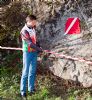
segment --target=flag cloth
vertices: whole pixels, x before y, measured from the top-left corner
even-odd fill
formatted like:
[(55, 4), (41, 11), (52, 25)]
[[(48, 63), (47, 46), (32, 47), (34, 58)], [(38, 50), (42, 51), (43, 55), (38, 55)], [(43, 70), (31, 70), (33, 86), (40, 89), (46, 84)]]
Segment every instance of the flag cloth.
[(67, 22), (66, 20), (65, 29), (65, 33), (68, 34), (80, 34), (81, 29), (80, 28), (80, 22), (79, 18), (75, 17), (76, 18), (68, 18)]

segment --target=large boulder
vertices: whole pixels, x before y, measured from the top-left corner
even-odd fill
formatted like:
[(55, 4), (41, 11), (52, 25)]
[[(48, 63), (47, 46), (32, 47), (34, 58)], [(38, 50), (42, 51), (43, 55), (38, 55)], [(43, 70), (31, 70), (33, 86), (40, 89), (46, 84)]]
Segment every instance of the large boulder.
[[(81, 12), (79, 8), (77, 8), (77, 11), (73, 9), (68, 12), (69, 8), (67, 11), (66, 6), (64, 6), (64, 9), (59, 7), (57, 10), (55, 8), (56, 14), (53, 18), (50, 18), (50, 19), (39, 26), (38, 30), (40, 33), (40, 38), (41, 38), (43, 42), (42, 43), (43, 48), (48, 49), (57, 53), (58, 51), (59, 53), (60, 54), (65, 54), (63, 55), (74, 57), (81, 58), (92, 61), (92, 26), (90, 19), (91, 21), (91, 16), (88, 18), (85, 13)], [(87, 64), (86, 62), (82, 62), (69, 59), (63, 58), (60, 59), (60, 58), (55, 57), (56, 56), (52, 54), (48, 60), (44, 62), (46, 63), (45, 64), (55, 75), (65, 79), (70, 79), (74, 81), (82, 83), (84, 87), (88, 87), (92, 86), (92, 64)], [(81, 32), (79, 35), (68, 35), (64, 36), (65, 31), (65, 26), (66, 20), (70, 17), (78, 17), (80, 18)], [(52, 56), (52, 58), (54, 57), (55, 59), (51, 59)], [(64, 10), (64, 13), (61, 12)], [(91, 2), (90, 0), (89, 2)], [(90, 25), (90, 29), (89, 27)], [(60, 51), (62, 52), (59, 52)]]

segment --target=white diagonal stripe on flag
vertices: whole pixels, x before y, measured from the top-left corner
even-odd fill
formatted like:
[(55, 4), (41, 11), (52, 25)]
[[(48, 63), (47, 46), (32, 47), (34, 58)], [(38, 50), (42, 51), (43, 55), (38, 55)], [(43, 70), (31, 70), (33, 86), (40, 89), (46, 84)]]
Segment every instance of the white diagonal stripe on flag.
[(64, 35), (66, 35), (68, 33), (75, 23), (77, 19), (77, 17), (75, 18), (74, 19), (71, 23), (67, 30), (66, 31)]

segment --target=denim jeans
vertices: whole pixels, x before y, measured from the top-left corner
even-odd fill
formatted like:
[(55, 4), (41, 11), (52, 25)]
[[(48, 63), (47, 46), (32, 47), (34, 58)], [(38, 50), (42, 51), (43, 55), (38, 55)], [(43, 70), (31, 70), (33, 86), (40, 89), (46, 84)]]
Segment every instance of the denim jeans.
[(37, 61), (37, 52), (33, 52), (23, 51), (23, 66), (21, 79), (20, 88), (21, 95), (24, 95), (22, 94), (26, 93), (26, 83), (28, 79), (28, 91), (31, 92), (34, 88), (35, 81), (36, 75)]

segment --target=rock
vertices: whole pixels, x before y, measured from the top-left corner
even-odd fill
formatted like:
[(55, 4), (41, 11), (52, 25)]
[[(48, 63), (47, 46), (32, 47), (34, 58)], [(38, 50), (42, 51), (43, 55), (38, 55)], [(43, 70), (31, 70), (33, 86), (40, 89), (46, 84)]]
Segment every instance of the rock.
[[(92, 62), (92, 40), (89, 40), (89, 42), (85, 36), (85, 40), (83, 37), (87, 30), (85, 31), (81, 30), (81, 34), (77, 35), (68, 35), (65, 37), (63, 37), (65, 27), (65, 23), (67, 19), (67, 18), (72, 17), (79, 17), (81, 21), (83, 16), (80, 13), (76, 12), (70, 12), (68, 13), (64, 16), (62, 16), (62, 12), (59, 11), (60, 15), (61, 16), (57, 16), (57, 18), (52, 19), (51, 23), (48, 22), (43, 25), (40, 29), (40, 33), (41, 33), (43, 39), (45, 36), (46, 41), (47, 39), (51, 48), (48, 49), (55, 51), (56, 49), (60, 49), (61, 47), (62, 52), (60, 53), (74, 57), (83, 58), (89, 60), (91, 60)], [(58, 59), (52, 62), (48, 60), (47, 63), (47, 65), (49, 68), (54, 74), (55, 75), (65, 79), (70, 79), (74, 81), (82, 83), (82, 84), (84, 87), (88, 87), (92, 86), (92, 71), (91, 73), (92, 69), (92, 65), (90, 65), (84, 62), (75, 61), (67, 59), (65, 59), (61, 58), (63, 59)], [(62, 48), (64, 48), (67, 47), (67, 50), (62, 50)], [(68, 49), (69, 47), (73, 47), (75, 49)], [(85, 73), (86, 71), (86, 75)], [(43, 33), (45, 34), (42, 34)], [(44, 46), (43, 47), (44, 49)]]

